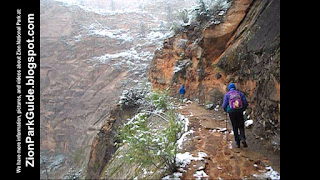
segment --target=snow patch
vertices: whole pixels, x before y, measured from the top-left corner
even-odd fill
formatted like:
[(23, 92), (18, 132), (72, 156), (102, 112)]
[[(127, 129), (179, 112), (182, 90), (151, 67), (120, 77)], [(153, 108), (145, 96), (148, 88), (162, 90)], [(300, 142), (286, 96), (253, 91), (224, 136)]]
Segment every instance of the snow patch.
[(60, 2), (64, 5), (67, 6), (76, 6), (82, 9), (87, 12), (91, 12), (102, 15), (113, 15), (117, 14), (136, 13), (145, 13), (145, 12), (140, 10), (138, 7), (134, 8), (130, 8), (126, 6), (122, 6), (123, 10), (122, 9), (110, 10), (105, 8), (105, 6), (101, 6), (101, 8), (98, 8), (94, 6), (87, 3), (85, 2), (87, 1), (75, 0), (54, 0)]
[(180, 180), (180, 176), (182, 176), (182, 173), (176, 172), (174, 173), (172, 174), (174, 175), (168, 175), (162, 178), (162, 180)]
[(113, 54), (106, 54), (99, 57), (95, 57), (91, 59), (98, 61), (102, 63), (106, 63), (112, 60), (118, 60), (122, 59), (133, 60), (138, 60), (140, 59), (138, 54), (136, 50), (132, 49), (129, 50)]
[[(184, 122), (185, 128), (184, 126), (184, 131), (187, 132), (188, 131), (189, 119), (183, 115), (182, 114), (178, 114), (178, 117), (181, 122)], [(180, 107), (179, 108), (180, 110)], [(182, 110), (182, 107), (181, 108)]]
[(265, 173), (261, 174), (254, 174), (253, 176), (259, 179), (267, 179), (276, 180), (280, 180), (280, 175), (277, 171), (273, 170), (274, 169), (270, 166), (268, 166), (265, 168), (266, 169), (262, 171)]
[(192, 160), (197, 161), (204, 160), (204, 157), (207, 157), (207, 154), (203, 152), (198, 152), (198, 157), (193, 157), (193, 156), (190, 152), (187, 152), (183, 153), (178, 153), (176, 156), (176, 162), (179, 167), (185, 167), (189, 164), (190, 164)]
[(214, 110), (216, 111), (220, 110), (218, 108), (221, 106), (217, 105), (216, 106)]
[(147, 33), (147, 37), (149, 40), (156, 41), (158, 41), (156, 42), (163, 40), (165, 36), (166, 35), (161, 32), (152, 32), (148, 34)]
[(200, 171), (196, 171), (196, 173), (192, 176), (198, 177), (195, 179), (202, 179), (200, 178), (210, 177), (202, 170)]
[(189, 130), (188, 132), (189, 119), (183, 115), (179, 114), (178, 113), (178, 117), (179, 121), (184, 123), (184, 132), (182, 136), (181, 135), (180, 139), (177, 140), (177, 145), (178, 149), (181, 149), (182, 147), (183, 142), (184, 142), (187, 135), (194, 133), (194, 131), (193, 130)]
[(253, 120), (248, 120), (246, 121), (245, 122), (245, 127), (248, 127), (252, 125), (253, 124)]
[(101, 29), (91, 29), (90, 31), (89, 29), (89, 34), (87, 35), (96, 36), (94, 35), (99, 36), (114, 39), (120, 40), (128, 42), (133, 42), (134, 40), (135, 39), (122, 31), (124, 30), (117, 30)]
[(181, 149), (182, 147), (182, 143), (183, 145), (184, 139), (185, 139), (187, 135), (194, 133), (194, 131), (192, 130), (189, 131), (184, 133), (181, 137), (177, 142), (178, 149)]

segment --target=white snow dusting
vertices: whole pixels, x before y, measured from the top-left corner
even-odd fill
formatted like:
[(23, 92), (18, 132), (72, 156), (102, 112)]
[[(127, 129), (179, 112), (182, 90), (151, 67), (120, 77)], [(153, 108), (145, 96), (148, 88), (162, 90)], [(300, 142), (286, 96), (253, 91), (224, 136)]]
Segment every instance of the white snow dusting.
[(195, 178), (198, 179), (200, 180), (202, 178), (209, 177), (203, 170), (199, 171), (196, 171), (196, 172), (193, 176), (197, 177)]
[(265, 173), (261, 174), (254, 174), (253, 176), (259, 179), (267, 179), (276, 180), (280, 180), (280, 175), (277, 171), (273, 170), (274, 169), (270, 166), (268, 166), (267, 165), (266, 170), (262, 171)]
[(204, 160), (204, 157), (207, 157), (207, 154), (203, 152), (198, 152), (198, 157), (194, 157), (190, 152), (187, 152), (183, 153), (178, 153), (176, 156), (176, 162), (179, 167), (185, 167), (189, 164), (190, 164), (193, 159), (195, 161)]
[(187, 135), (194, 133), (194, 131), (192, 130), (189, 131), (184, 133), (181, 137), (177, 142), (178, 149), (181, 149), (182, 147), (182, 145)]
[(253, 120), (248, 120), (246, 121), (245, 122), (245, 126), (248, 127), (252, 125), (253, 124)]

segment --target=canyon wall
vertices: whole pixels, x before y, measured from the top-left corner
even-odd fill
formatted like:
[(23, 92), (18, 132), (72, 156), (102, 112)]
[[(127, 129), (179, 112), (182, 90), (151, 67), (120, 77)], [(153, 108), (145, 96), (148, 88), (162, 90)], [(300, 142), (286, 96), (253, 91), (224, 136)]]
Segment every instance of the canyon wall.
[(91, 150), (89, 158), (88, 166), (86, 174), (86, 179), (99, 179), (101, 175), (105, 166), (113, 156), (117, 149), (114, 144), (117, 140), (114, 138), (116, 137), (118, 128), (126, 122), (128, 118), (130, 118), (136, 114), (138, 107), (132, 108), (126, 108), (124, 109), (119, 106), (115, 106), (111, 111), (109, 116), (105, 118), (107, 119), (107, 123), (101, 128), (99, 132), (95, 137), (91, 146)]
[[(221, 19), (221, 23), (207, 22), (205, 26), (185, 25), (181, 32), (164, 40), (162, 48), (156, 50), (150, 64), (149, 75), (153, 88), (163, 90), (169, 88), (172, 96), (178, 96), (179, 87), (184, 84), (187, 90), (186, 97), (199, 102), (199, 104), (207, 104), (222, 105), (223, 97), (230, 82), (235, 82), (238, 89), (244, 92), (250, 105), (246, 112), (246, 118), (254, 119), (253, 131), (257, 137), (270, 140), (271, 148), (280, 149), (280, 42), (280, 1), (254, 0), (235, 0)], [(105, 167), (123, 167), (114, 171), (116, 175), (122, 178), (131, 176), (135, 167), (128, 167), (117, 161), (109, 163), (117, 150), (114, 146), (116, 130), (127, 118), (132, 116), (136, 109), (122, 109), (117, 105), (108, 116), (104, 117), (105, 123), (95, 137), (92, 144), (87, 171), (86, 178), (91, 179), (104, 178)]]
[(253, 131), (256, 137), (261, 137), (269, 140), (274, 148), (280, 150), (280, 1), (276, 0), (234, 0), (219, 24), (215, 23), (209, 21), (203, 29), (197, 26), (186, 26), (181, 32), (170, 38), (165, 39), (163, 48), (156, 51), (150, 66), (149, 77), (154, 89), (164, 89), (169, 88), (172, 95), (177, 96), (180, 87), (183, 83), (186, 88), (186, 97), (197, 101), (201, 104), (205, 104), (212, 103), (221, 107), (224, 93), (226, 93), (228, 84), (233, 81), (239, 90), (243, 91), (247, 97), (249, 104), (246, 114), (250, 119), (254, 119)]
[[(134, 86), (140, 81), (147, 80), (149, 67), (154, 51), (164, 38), (170, 25), (168, 21), (170, 12), (190, 5), (193, 0), (188, 2), (177, 0), (172, 1), (160, 0), (153, 1), (149, 0), (144, 1), (134, 0), (130, 1), (120, 0), (115, 1), (111, 0), (40, 0), (40, 7), (40, 94), (41, 98), (40, 105), (40, 121), (41, 125), (40, 142), (40, 151), (41, 155), (40, 166), (41, 179), (59, 179), (64, 178), (68, 171), (72, 168), (78, 171), (82, 170), (81, 176), (85, 176), (92, 144), (95, 136), (100, 136), (105, 124), (111, 123), (107, 117), (112, 111), (114, 105), (118, 103), (122, 91)], [(113, 156), (111, 150), (109, 156)]]

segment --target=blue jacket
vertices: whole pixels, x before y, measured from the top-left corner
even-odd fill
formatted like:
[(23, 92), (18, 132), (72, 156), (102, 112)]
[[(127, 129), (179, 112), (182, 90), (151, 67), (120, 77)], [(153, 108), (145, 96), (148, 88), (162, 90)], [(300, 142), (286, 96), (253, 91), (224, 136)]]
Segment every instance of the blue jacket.
[(248, 103), (243, 93), (239, 91), (238, 91), (241, 97), (243, 105), (242, 109), (240, 109), (234, 110), (230, 109), (229, 102), (230, 97), (229, 93), (233, 91), (237, 91), (234, 83), (230, 83), (230, 85), (228, 87), (228, 91), (225, 95), (224, 97), (223, 108), (227, 113), (238, 111), (243, 111), (247, 108), (248, 104)]
[(182, 85), (179, 92), (181, 93), (179, 94), (185, 94), (186, 90), (185, 91), (184, 85)]

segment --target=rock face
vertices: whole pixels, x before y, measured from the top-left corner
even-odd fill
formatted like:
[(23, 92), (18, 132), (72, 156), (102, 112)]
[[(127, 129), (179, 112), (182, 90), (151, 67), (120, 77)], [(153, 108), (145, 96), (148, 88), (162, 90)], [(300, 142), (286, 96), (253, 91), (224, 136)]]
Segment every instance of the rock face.
[(230, 82), (236, 83), (238, 89), (244, 92), (249, 102), (250, 106), (246, 113), (256, 120), (254, 124), (254, 131), (257, 136), (261, 136), (272, 140), (277, 138), (280, 134), (280, 1), (276, 0), (266, 1), (268, 0), (234, 0), (231, 5), (220, 24), (208, 23), (203, 29), (195, 27), (190, 28), (186, 28), (180, 33), (172, 37), (165, 40), (163, 49), (156, 52), (150, 66), (149, 77), (154, 89), (161, 89), (170, 88), (172, 95), (178, 95), (178, 90), (183, 83), (186, 89), (186, 96), (192, 99), (198, 99), (200, 104), (212, 103), (222, 105), (223, 94), (226, 93), (227, 87)]
[(116, 106), (111, 112), (107, 118), (107, 123), (101, 128), (99, 132), (95, 137), (91, 146), (91, 151), (90, 153), (88, 166), (86, 176), (87, 179), (99, 179), (101, 175), (103, 169), (107, 163), (113, 156), (113, 155), (117, 149), (114, 145), (116, 141), (115, 137), (118, 129), (127, 119), (127, 118), (132, 116), (136, 114), (136, 109), (121, 109), (120, 106)]
[[(193, 29), (188, 29), (181, 33), (171, 38), (165, 40), (163, 49), (156, 53), (151, 63), (149, 76), (154, 88), (158, 88), (162, 89), (169, 86), (172, 90), (176, 90), (181, 84), (185, 84), (187, 89), (188, 89), (187, 94), (190, 98), (198, 98), (202, 104), (203, 103), (208, 100), (215, 89), (225, 92), (226, 86), (226, 76), (216, 64), (217, 58), (227, 49), (227, 44), (246, 14), (246, 10), (250, 5), (250, 1), (234, 1), (224, 18), (224, 22), (217, 25), (209, 22), (207, 26), (202, 30), (200, 30), (196, 27)], [(180, 68), (181, 61), (190, 61), (184, 66)], [(182, 53), (184, 56), (180, 56)]]
[[(127, 31), (128, 27), (135, 26), (141, 22), (138, 20), (129, 25), (124, 23), (113, 26), (115, 19), (111, 18), (107, 19), (100, 15), (90, 11), (86, 11), (76, 6), (67, 6), (61, 3), (47, 0), (40, 3), (41, 9), (41, 36), (41, 56), (41, 115), (40, 119), (41, 123), (41, 157), (44, 161), (41, 165), (41, 178), (48, 178), (45, 172), (45, 163), (47, 164), (49, 177), (60, 179), (72, 166), (78, 170), (86, 166), (88, 161), (88, 156), (93, 138), (98, 131), (88, 129), (91, 128), (99, 129), (103, 124), (106, 116), (117, 101), (122, 89), (133, 84), (128, 83), (124, 86), (124, 79), (130, 78), (135, 79), (142, 75), (147, 63), (140, 63), (140, 71), (136, 75), (129, 70), (129, 66), (118, 67), (120, 57), (108, 61), (107, 58), (103, 59), (106, 54), (116, 55), (122, 50), (128, 50), (134, 45), (133, 40), (138, 34), (131, 34)], [(55, 159), (59, 160), (62, 155), (63, 161), (57, 166), (50, 168), (52, 164), (57, 164)], [(121, 36), (113, 29), (122, 29)], [(119, 17), (125, 18), (126, 14), (120, 14)], [(132, 41), (124, 36), (125, 35), (132, 37)], [(129, 59), (133, 61), (136, 59)]]
[[(158, 0), (156, 5), (154, 1), (124, 0), (81, 0), (77, 1), (57, 0), (40, 0), (40, 46), (41, 52), (40, 56), (41, 102), (40, 112), (41, 132), (40, 136), (41, 164), (41, 179), (61, 179), (68, 171), (72, 167), (78, 171), (82, 169), (82, 176), (85, 175), (92, 143), (94, 138), (105, 123), (109, 123), (108, 115), (115, 104), (119, 102), (119, 97), (124, 89), (134, 86), (140, 80), (147, 79), (149, 66), (155, 49), (164, 38), (166, 31), (168, 7), (164, 0)], [(185, 7), (186, 3), (177, 0), (170, 2), (174, 8), (172, 9)], [(108, 158), (101, 155), (102, 159), (106, 160)]]

